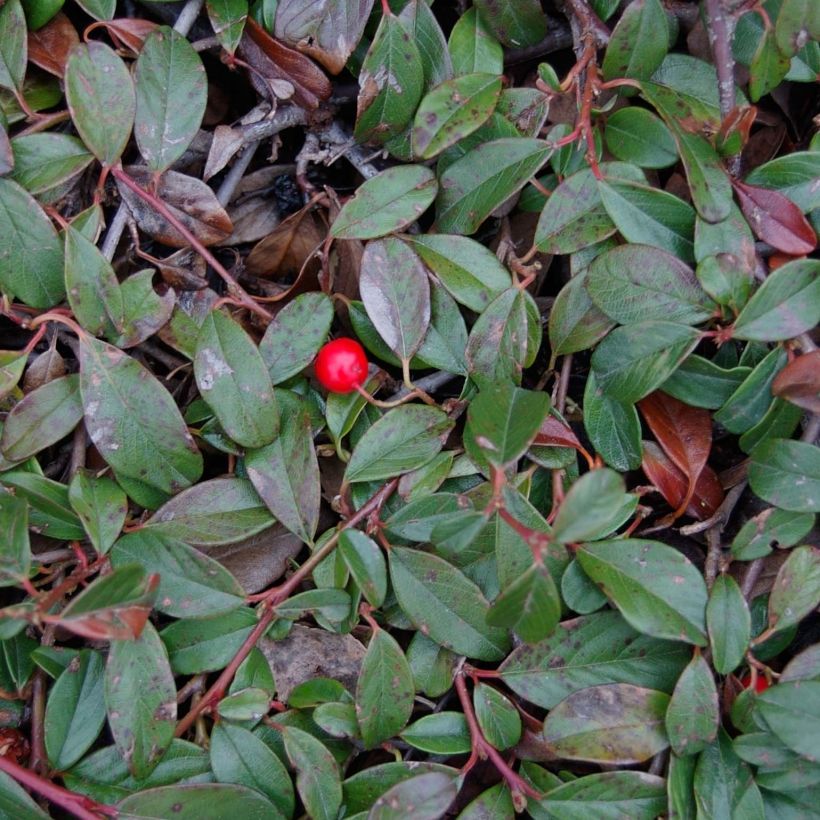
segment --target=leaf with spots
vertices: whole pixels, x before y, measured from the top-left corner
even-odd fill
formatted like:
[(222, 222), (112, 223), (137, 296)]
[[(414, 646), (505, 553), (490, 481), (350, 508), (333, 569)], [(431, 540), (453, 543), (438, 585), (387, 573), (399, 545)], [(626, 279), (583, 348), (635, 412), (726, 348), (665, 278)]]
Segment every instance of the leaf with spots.
[(225, 312), (218, 310), (210, 313), (201, 324), (194, 361), (194, 372), (200, 393), (211, 408), (228, 436), (242, 446), (252, 448), (264, 446), (273, 440), (279, 428), (277, 408), (268, 371), (257, 347), (242, 327)]
[(716, 739), (718, 730), (720, 715), (717, 689), (711, 668), (698, 651), (677, 682), (666, 715), (666, 729), (673, 751), (680, 756), (697, 754)]
[(154, 769), (173, 739), (177, 714), (176, 689), (167, 654), (158, 634), (151, 624), (147, 624), (138, 640), (130, 641), (114, 641), (111, 646), (105, 672), (105, 702), (109, 725), (117, 748), (134, 776), (143, 779)]
[(282, 726), (280, 730), (284, 741), (285, 750), (292, 765), (297, 771), (296, 786), (308, 815), (315, 820), (336, 820), (342, 800), (342, 789), (339, 768), (332, 754), (324, 744), (307, 732), (291, 726)]
[(0, 88), (21, 91), (26, 72), (27, 54), (27, 33), (26, 20), (23, 7), (20, 0), (7, 0), (0, 9)]
[(602, 590), (635, 629), (655, 637), (682, 641), (700, 646), (707, 645), (705, 615), (707, 599), (706, 585), (700, 571), (680, 552), (660, 542), (637, 539), (623, 539), (584, 544), (578, 550), (577, 557), (585, 573), (600, 586)]
[(412, 673), (404, 654), (395, 639), (382, 629), (378, 629), (372, 637), (362, 664), (356, 690), (356, 714), (365, 748), (373, 748), (399, 733), (407, 723), (412, 713), (415, 691)]

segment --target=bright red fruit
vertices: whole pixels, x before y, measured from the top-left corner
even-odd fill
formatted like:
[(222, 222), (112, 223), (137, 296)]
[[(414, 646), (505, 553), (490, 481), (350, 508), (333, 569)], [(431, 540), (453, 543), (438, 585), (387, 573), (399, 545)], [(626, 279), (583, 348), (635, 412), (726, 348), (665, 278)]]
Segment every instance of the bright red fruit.
[(314, 364), (315, 373), (318, 380), (328, 391), (339, 393), (347, 393), (351, 392), (366, 379), (368, 371), (368, 362), (364, 349), (357, 341), (347, 338), (340, 338), (327, 343), (320, 349)]
[[(756, 680), (755, 691), (758, 695), (769, 688), (770, 684), (764, 675), (758, 675)], [(751, 681), (751, 675), (747, 673), (741, 680), (741, 685), (745, 688), (749, 688)]]

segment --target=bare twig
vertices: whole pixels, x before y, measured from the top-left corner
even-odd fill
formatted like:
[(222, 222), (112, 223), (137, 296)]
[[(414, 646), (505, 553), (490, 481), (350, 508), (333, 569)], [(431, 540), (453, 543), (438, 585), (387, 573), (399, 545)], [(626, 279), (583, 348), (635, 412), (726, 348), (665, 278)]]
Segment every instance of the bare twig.
[(757, 558), (748, 564), (747, 568), (742, 580), (741, 591), (745, 599), (748, 601), (753, 591), (759, 577), (763, 569), (764, 563), (762, 558)]

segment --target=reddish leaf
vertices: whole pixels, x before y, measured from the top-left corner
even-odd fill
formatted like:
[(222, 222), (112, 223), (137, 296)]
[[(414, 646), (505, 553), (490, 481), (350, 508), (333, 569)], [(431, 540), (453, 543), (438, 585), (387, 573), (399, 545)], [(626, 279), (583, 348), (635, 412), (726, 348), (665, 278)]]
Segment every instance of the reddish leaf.
[(87, 39), (88, 35), (93, 29), (101, 27), (105, 29), (117, 47), (128, 49), (136, 55), (140, 52), (146, 38), (160, 26), (156, 23), (138, 18), (122, 18), (118, 19), (97, 21), (86, 28), (84, 35)]
[(798, 357), (789, 362), (778, 374), (772, 384), (771, 390), (773, 394), (787, 400), (804, 409), (814, 413), (820, 413), (820, 350), (815, 350)]
[(69, 54), (75, 45), (79, 44), (79, 37), (73, 24), (64, 13), (58, 12), (47, 24), (36, 31), (28, 31), (28, 56), (30, 61), (44, 70), (58, 77), (63, 77)]
[(712, 442), (712, 429), (711, 416), (707, 410), (690, 406), (660, 391), (656, 391), (638, 402), (638, 407), (663, 450), (675, 466), (681, 471), (688, 481), (688, 488), (675, 510), (675, 518), (687, 509), (695, 491), (697, 481), (707, 462)]
[[(156, 187), (156, 194), (183, 224), (205, 245), (214, 245), (231, 234), (233, 225), (211, 189), (198, 179), (172, 171), (167, 171), (162, 174)], [(177, 230), (166, 221), (162, 216), (127, 187), (118, 182), (119, 191), (141, 230), (163, 244), (178, 248), (188, 248), (188, 243)], [(145, 167), (133, 166), (123, 170), (144, 189), (150, 191), (154, 177)]]
[[(688, 481), (684, 473), (677, 468), (654, 442), (644, 441), (642, 467), (643, 471), (671, 507), (677, 511), (682, 505), (688, 492)], [(723, 500), (724, 494), (719, 479), (712, 469), (707, 465), (703, 469), (695, 486), (693, 494), (686, 508), (686, 514), (699, 520), (705, 520), (715, 513)]]
[(815, 250), (816, 238), (814, 231), (797, 206), (785, 196), (777, 191), (749, 185), (736, 180), (733, 184), (742, 211), (756, 236), (773, 247), (785, 253), (797, 256), (808, 254)]
[[(240, 50), (245, 60), (267, 80), (284, 80), (291, 83), (295, 89), (293, 99), (296, 104), (304, 108), (316, 109), (321, 101), (329, 99), (331, 92), (331, 86), (329, 80), (313, 61), (299, 52), (284, 45), (273, 38), (249, 16), (241, 43)], [(268, 94), (270, 90), (251, 71), (250, 80), (256, 86), (262, 85), (261, 93)]]
[(550, 414), (543, 421), (533, 442), (534, 445), (566, 447), (574, 448), (580, 452), (584, 449), (572, 430), (556, 417)]
[(720, 153), (725, 156), (729, 156), (739, 153), (748, 142), (751, 128), (756, 118), (757, 110), (756, 106), (735, 106), (723, 122), (716, 138), (716, 144)]

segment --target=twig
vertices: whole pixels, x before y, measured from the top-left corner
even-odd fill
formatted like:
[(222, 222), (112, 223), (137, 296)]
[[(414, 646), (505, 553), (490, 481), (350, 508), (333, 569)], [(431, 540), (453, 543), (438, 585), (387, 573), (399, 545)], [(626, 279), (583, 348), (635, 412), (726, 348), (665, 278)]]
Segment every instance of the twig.
[(233, 196), (235, 191), (251, 162), (262, 140), (257, 140), (248, 144), (241, 155), (237, 158), (229, 171), (224, 178), (216, 194), (216, 198), (223, 207), (227, 206)]
[(689, 536), (699, 533), (714, 527), (723, 527), (727, 522), (746, 487), (747, 483), (745, 480), (735, 486), (729, 491), (721, 504), (714, 514), (709, 518), (705, 520), (681, 527), (679, 531), (682, 535)]
[[(433, 392), (447, 384), (455, 379), (460, 378), (459, 374), (454, 374), (443, 371), (438, 371), (416, 380), (414, 383), (415, 388), (419, 388), (428, 393)], [(388, 398), (388, 401), (398, 400), (406, 396), (411, 392), (408, 387), (402, 386), (399, 390)]]
[(759, 577), (763, 569), (764, 565), (762, 558), (758, 558), (751, 561), (748, 565), (741, 584), (741, 591), (744, 597), (748, 602)]
[(814, 444), (820, 434), (820, 415), (816, 414), (812, 414), (808, 420), (800, 437), (800, 441)]
[(327, 164), (331, 164), (340, 156), (344, 156), (356, 169), (364, 179), (370, 179), (381, 171), (371, 164), (371, 158), (365, 150), (355, 143), (351, 134), (347, 133), (339, 123), (335, 121), (332, 124), (318, 133), (320, 140), (328, 145), (337, 149), (336, 155), (329, 160)]
[(722, 524), (717, 527), (712, 527), (706, 533), (708, 548), (704, 571), (706, 584), (708, 590), (712, 589), (718, 572), (722, 555), (723, 546), (721, 538)]
[(203, 5), (204, 0), (189, 0), (182, 9), (177, 18), (173, 26), (174, 30), (181, 34), (186, 35), (189, 33), (199, 14)]
[(505, 65), (510, 66), (537, 59), (552, 53), (563, 50), (572, 45), (572, 34), (565, 25), (557, 24), (550, 28), (544, 38), (534, 46), (505, 50), (504, 61)]
[(101, 249), (103, 256), (110, 261), (112, 261), (123, 232), (128, 221), (129, 209), (125, 203), (121, 202), (112, 220), (102, 244)]
[(561, 370), (557, 384), (556, 394), (554, 404), (557, 411), (563, 415), (567, 396), (572, 364), (572, 354), (568, 354), (563, 357)]

